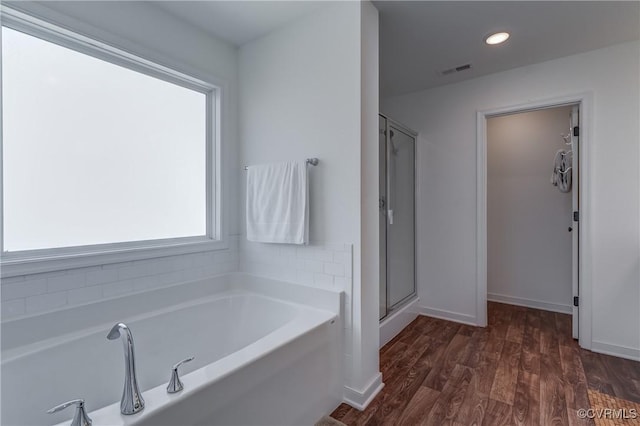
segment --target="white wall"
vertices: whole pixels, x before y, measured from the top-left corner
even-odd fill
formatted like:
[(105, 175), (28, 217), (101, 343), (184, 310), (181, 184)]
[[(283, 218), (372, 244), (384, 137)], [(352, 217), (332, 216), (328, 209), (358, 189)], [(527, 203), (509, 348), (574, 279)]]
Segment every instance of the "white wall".
[[(9, 4), (20, 10), (156, 62), (205, 80), (212, 76), (223, 89), (222, 130), (224, 162), (226, 166), (224, 204), (228, 231), (232, 236), (238, 234), (237, 195), (237, 171), (228, 164), (238, 164), (237, 133), (237, 49), (229, 44), (214, 38), (177, 19), (158, 8), (143, 2), (80, 2), (18, 2)], [(230, 250), (177, 256), (72, 269), (40, 274), (31, 274), (2, 279), (2, 317), (6, 319), (25, 314), (32, 314), (85, 303), (156, 286), (168, 285), (238, 269), (237, 237), (230, 237)]]
[[(359, 119), (359, 34), (357, 9), (352, 5), (334, 5), (332, 11), (324, 10), (241, 47), (239, 53), (240, 117), (241, 163), (247, 165), (317, 157), (321, 161), (317, 167), (310, 167), (310, 240), (324, 242), (354, 242), (357, 238), (356, 218), (359, 207), (359, 146), (352, 142), (360, 138)], [(244, 179), (244, 171), (238, 170)]]
[[(360, 197), (361, 255), (360, 262), (355, 265), (361, 270), (359, 286), (354, 286), (354, 299), (360, 300), (360, 312), (356, 311), (354, 323), (359, 322), (360, 338), (358, 344), (362, 351), (360, 357), (352, 359), (353, 369), (357, 369), (361, 372), (358, 380), (353, 382), (356, 386), (356, 395), (364, 390), (364, 399), (359, 408), (363, 408), (382, 388), (382, 377), (379, 371), (379, 341), (380, 337), (379, 326), (380, 248), (379, 221), (379, 98), (379, 16), (378, 11), (370, 1), (365, 1), (361, 4), (361, 62), (360, 66), (361, 80), (361, 192)], [(355, 397), (351, 397), (351, 402), (358, 402)]]
[(571, 107), (560, 107), (491, 118), (487, 119), (487, 291), (489, 299), (567, 313), (571, 313), (572, 299), (572, 235), (567, 229), (572, 225), (572, 192), (562, 193), (550, 181), (553, 160), (558, 149), (567, 149), (560, 134), (568, 132)]
[(586, 259), (593, 281), (592, 349), (640, 358), (640, 299), (639, 146), (639, 42), (631, 42), (491, 75), (455, 84), (384, 100), (382, 111), (419, 132), (419, 180), (418, 233), (420, 258), (418, 263), (419, 295), (425, 312), (476, 324), (476, 112), (589, 91), (593, 93), (593, 114), (589, 124), (592, 168), (586, 172), (591, 183), (591, 206), (583, 206), (583, 214), (590, 214), (592, 259)]
[[(241, 269), (260, 273), (261, 269), (301, 284), (341, 288), (346, 292), (347, 311), (352, 315), (346, 319), (346, 385), (357, 394), (366, 394), (365, 389), (378, 374), (377, 349), (377, 282), (367, 282), (367, 286), (376, 286), (374, 296), (367, 297), (362, 285), (361, 186), (363, 169), (361, 157), (363, 135), (377, 139), (377, 74), (365, 83), (361, 76), (361, 38), (362, 22), (375, 22), (375, 36), (377, 44), (377, 11), (367, 2), (365, 18), (358, 2), (330, 3), (318, 12), (297, 21), (240, 48), (239, 61), (241, 163), (249, 165), (315, 157), (320, 159), (319, 165), (310, 168), (310, 245), (305, 247), (276, 247), (242, 241), (243, 259)], [(372, 84), (375, 92), (361, 105), (361, 84)], [(353, 278), (344, 274), (342, 265), (346, 255), (353, 264)], [(271, 265), (283, 258), (291, 260), (275, 268)], [(347, 254), (335, 249), (345, 247), (354, 247)], [(244, 189), (240, 209), (244, 213)], [(245, 172), (238, 168), (243, 184)], [(322, 262), (333, 262), (333, 266), (322, 266)]]

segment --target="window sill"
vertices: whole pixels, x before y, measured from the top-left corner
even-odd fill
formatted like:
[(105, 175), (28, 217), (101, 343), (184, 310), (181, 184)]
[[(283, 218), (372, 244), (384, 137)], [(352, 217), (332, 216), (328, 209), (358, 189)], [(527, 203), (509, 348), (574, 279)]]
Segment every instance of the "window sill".
[(0, 263), (2, 278), (80, 268), (171, 256), (217, 250), (228, 249), (228, 242), (224, 240), (214, 240), (202, 237), (196, 237), (157, 242), (127, 243), (83, 247), (81, 252), (78, 248), (37, 250), (31, 252), (3, 253)]

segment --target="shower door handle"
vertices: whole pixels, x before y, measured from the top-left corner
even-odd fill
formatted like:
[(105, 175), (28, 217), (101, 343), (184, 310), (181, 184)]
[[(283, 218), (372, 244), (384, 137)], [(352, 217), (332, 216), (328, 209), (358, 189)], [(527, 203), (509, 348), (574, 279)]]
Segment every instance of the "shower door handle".
[(389, 209), (388, 212), (388, 219), (389, 225), (393, 225), (394, 219), (394, 211), (391, 209)]

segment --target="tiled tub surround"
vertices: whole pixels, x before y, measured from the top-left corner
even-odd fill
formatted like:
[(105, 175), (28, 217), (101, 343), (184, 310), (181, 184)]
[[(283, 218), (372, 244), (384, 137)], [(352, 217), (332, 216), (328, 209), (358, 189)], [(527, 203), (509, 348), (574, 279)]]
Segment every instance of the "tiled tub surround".
[(224, 250), (196, 253), (96, 266), (5, 278), (1, 279), (0, 295), (2, 302), (2, 320), (27, 315), (36, 314), (67, 307), (77, 306), (122, 295), (204, 278), (239, 270), (238, 237), (230, 237), (228, 249)]
[[(240, 271), (250, 274), (317, 288), (343, 291), (345, 295), (344, 300), (345, 319), (344, 326), (347, 331), (351, 329), (353, 266), (353, 244), (312, 242), (308, 245), (270, 244), (251, 242), (241, 237), (239, 244)], [(350, 354), (350, 345), (345, 344), (346, 354)], [(344, 334), (348, 338), (348, 331)]]
[(240, 271), (304, 285), (330, 289), (348, 290), (351, 286), (353, 265), (352, 264), (352, 245), (339, 243), (313, 243), (303, 246), (256, 243), (242, 239), (239, 244), (240, 260)]
[[(73, 409), (47, 416), (45, 410), (60, 402), (78, 397), (86, 398), (86, 405), (95, 425), (136, 424), (311, 424), (336, 406), (341, 398), (340, 338), (341, 330), (341, 292), (299, 285), (238, 273), (232, 273), (46, 313), (3, 322), (2, 338), (2, 424), (51, 424), (70, 421)], [(121, 416), (119, 408), (123, 377), (121, 343), (106, 340), (106, 332), (118, 321), (128, 323), (135, 337), (139, 385), (146, 402), (145, 410), (133, 416)], [(167, 394), (166, 385), (172, 363), (192, 355), (196, 359), (180, 368), (185, 389), (177, 394)], [(32, 387), (35, 381), (56, 385)]]

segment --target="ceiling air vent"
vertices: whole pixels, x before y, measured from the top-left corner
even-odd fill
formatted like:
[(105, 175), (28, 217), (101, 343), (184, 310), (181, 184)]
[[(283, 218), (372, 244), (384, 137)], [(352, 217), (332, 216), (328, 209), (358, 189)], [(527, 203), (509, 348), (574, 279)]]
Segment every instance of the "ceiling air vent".
[(465, 64), (453, 68), (447, 69), (443, 71), (440, 72), (441, 75), (449, 75), (463, 71), (468, 70), (472, 68), (471, 64)]

